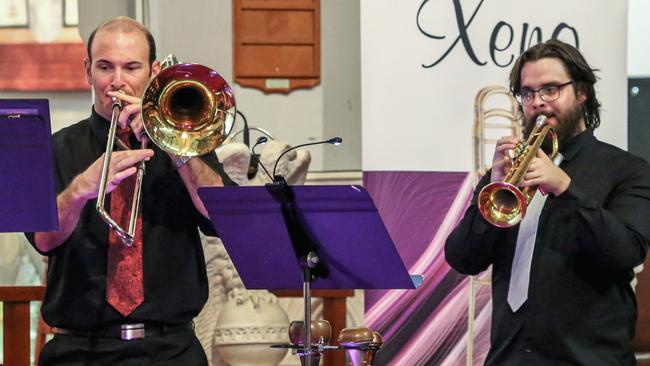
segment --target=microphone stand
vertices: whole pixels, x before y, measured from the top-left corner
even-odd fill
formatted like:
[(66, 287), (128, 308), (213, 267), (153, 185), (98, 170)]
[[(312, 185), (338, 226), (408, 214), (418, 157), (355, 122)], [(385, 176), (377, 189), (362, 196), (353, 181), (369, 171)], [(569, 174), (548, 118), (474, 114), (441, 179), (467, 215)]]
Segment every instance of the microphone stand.
[(307, 229), (303, 224), (295, 204), (295, 198), (293, 192), (284, 177), (277, 175), (272, 183), (266, 184), (266, 187), (281, 205), (281, 211), (288, 229), (296, 256), (302, 273), (303, 287), (304, 311), (304, 321), (303, 344), (296, 350), (304, 361), (303, 365), (311, 365), (312, 354), (311, 333), (311, 318), (312, 314), (311, 303), (311, 282), (316, 278), (314, 270), (320, 261), (318, 254), (318, 246), (311, 239)]
[[(272, 182), (274, 181), (273, 177), (268, 171), (262, 163), (259, 158), (260, 155), (255, 152), (255, 148), (259, 145), (261, 145), (267, 143), (268, 141), (267, 137), (261, 136), (263, 137), (259, 137), (255, 144), (251, 149), (252, 153), (251, 158), (251, 163), (254, 158), (256, 161), (262, 168), (271, 181)], [(249, 179), (252, 178), (251, 176)]]
[(279, 157), (278, 157), (274, 166), (273, 173), (273, 180), (277, 179), (275, 174), (278, 164), (283, 156), (289, 152), (298, 148), (320, 144), (331, 144), (336, 146), (340, 145), (343, 141), (340, 137), (335, 137), (330, 139), (321, 141), (302, 144), (292, 147), (282, 152)]
[[(318, 254), (318, 245), (311, 239), (307, 229), (301, 222), (300, 217), (295, 205), (295, 197), (284, 177), (276, 174), (277, 165), (282, 157), (289, 152), (301, 147), (327, 143), (335, 145), (339, 145), (343, 141), (339, 136), (328, 140), (303, 144), (292, 147), (282, 152), (277, 159), (271, 176), (265, 167), (260, 163), (267, 175), (272, 179), (272, 183), (265, 184), (273, 196), (281, 202), (282, 212), (286, 222), (302, 272), (303, 284), (304, 314), (304, 337), (302, 349), (298, 348), (298, 353), (303, 355), (304, 365), (311, 365), (312, 357), (311, 326), (312, 309), (311, 304), (311, 282), (317, 277), (326, 277), (329, 273), (326, 266), (322, 263)], [(252, 150), (258, 145), (268, 142), (265, 137), (260, 137), (257, 141)], [(321, 353), (323, 344), (319, 344), (317, 352)]]

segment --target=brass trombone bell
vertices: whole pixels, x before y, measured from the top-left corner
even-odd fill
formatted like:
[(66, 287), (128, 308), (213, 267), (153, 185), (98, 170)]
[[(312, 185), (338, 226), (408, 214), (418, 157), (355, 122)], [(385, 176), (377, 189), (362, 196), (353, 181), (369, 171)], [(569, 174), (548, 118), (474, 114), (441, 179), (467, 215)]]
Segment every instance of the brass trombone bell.
[(203, 65), (183, 63), (165, 67), (151, 81), (143, 96), (142, 107), (142, 117), (144, 128), (152, 141), (162, 149), (174, 155), (187, 157), (202, 155), (214, 150), (223, 143), (234, 122), (236, 110), (234, 95), (231, 88), (219, 73)]

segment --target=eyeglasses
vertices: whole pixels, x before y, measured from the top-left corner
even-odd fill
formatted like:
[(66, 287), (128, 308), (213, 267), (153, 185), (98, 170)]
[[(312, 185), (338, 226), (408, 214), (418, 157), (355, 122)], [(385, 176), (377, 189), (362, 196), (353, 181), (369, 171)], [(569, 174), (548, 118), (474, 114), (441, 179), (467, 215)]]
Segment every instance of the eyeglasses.
[(532, 104), (535, 98), (535, 93), (539, 93), (539, 95), (542, 101), (549, 102), (557, 100), (560, 96), (560, 90), (564, 87), (568, 85), (573, 83), (573, 81), (568, 81), (562, 84), (554, 85), (547, 85), (540, 88), (539, 89), (523, 88), (515, 95), (517, 102), (523, 105), (528, 105)]

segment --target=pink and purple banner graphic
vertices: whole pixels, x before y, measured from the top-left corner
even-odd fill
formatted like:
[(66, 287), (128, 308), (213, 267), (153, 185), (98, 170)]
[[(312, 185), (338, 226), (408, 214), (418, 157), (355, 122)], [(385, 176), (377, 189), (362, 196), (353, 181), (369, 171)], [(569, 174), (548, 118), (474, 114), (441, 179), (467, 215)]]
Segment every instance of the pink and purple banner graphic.
[[(465, 365), (467, 354), (468, 313), (470, 278), (453, 271), (446, 262), (444, 256), (444, 242), (462, 216), (471, 198), (474, 184), (470, 174), (460, 172), (364, 172), (363, 183), (373, 198), (388, 230), (410, 274), (422, 274), (425, 280), (417, 290), (367, 291), (365, 301), (366, 327), (381, 332), (385, 342), (377, 357), (377, 365)], [(482, 364), (489, 347), (489, 331), (491, 307), (489, 286), (477, 286), (475, 300), (473, 364)]]

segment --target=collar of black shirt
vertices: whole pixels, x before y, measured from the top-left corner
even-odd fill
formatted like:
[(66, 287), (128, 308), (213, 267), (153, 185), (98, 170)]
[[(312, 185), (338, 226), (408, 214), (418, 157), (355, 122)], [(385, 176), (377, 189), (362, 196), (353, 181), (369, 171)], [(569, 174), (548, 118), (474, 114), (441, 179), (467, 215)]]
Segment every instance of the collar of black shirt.
[[(100, 145), (105, 146), (107, 143), (108, 134), (110, 126), (110, 121), (105, 119), (100, 115), (96, 113), (93, 106), (91, 113), (91, 115), (89, 119), (89, 123), (94, 135), (97, 137), (100, 142)], [(129, 137), (131, 146), (139, 146), (140, 144), (132, 133)]]
[(564, 146), (560, 146), (560, 152), (563, 157), (563, 163), (572, 160), (581, 149), (595, 139), (592, 128), (587, 128), (585, 131), (581, 132), (569, 140)]

